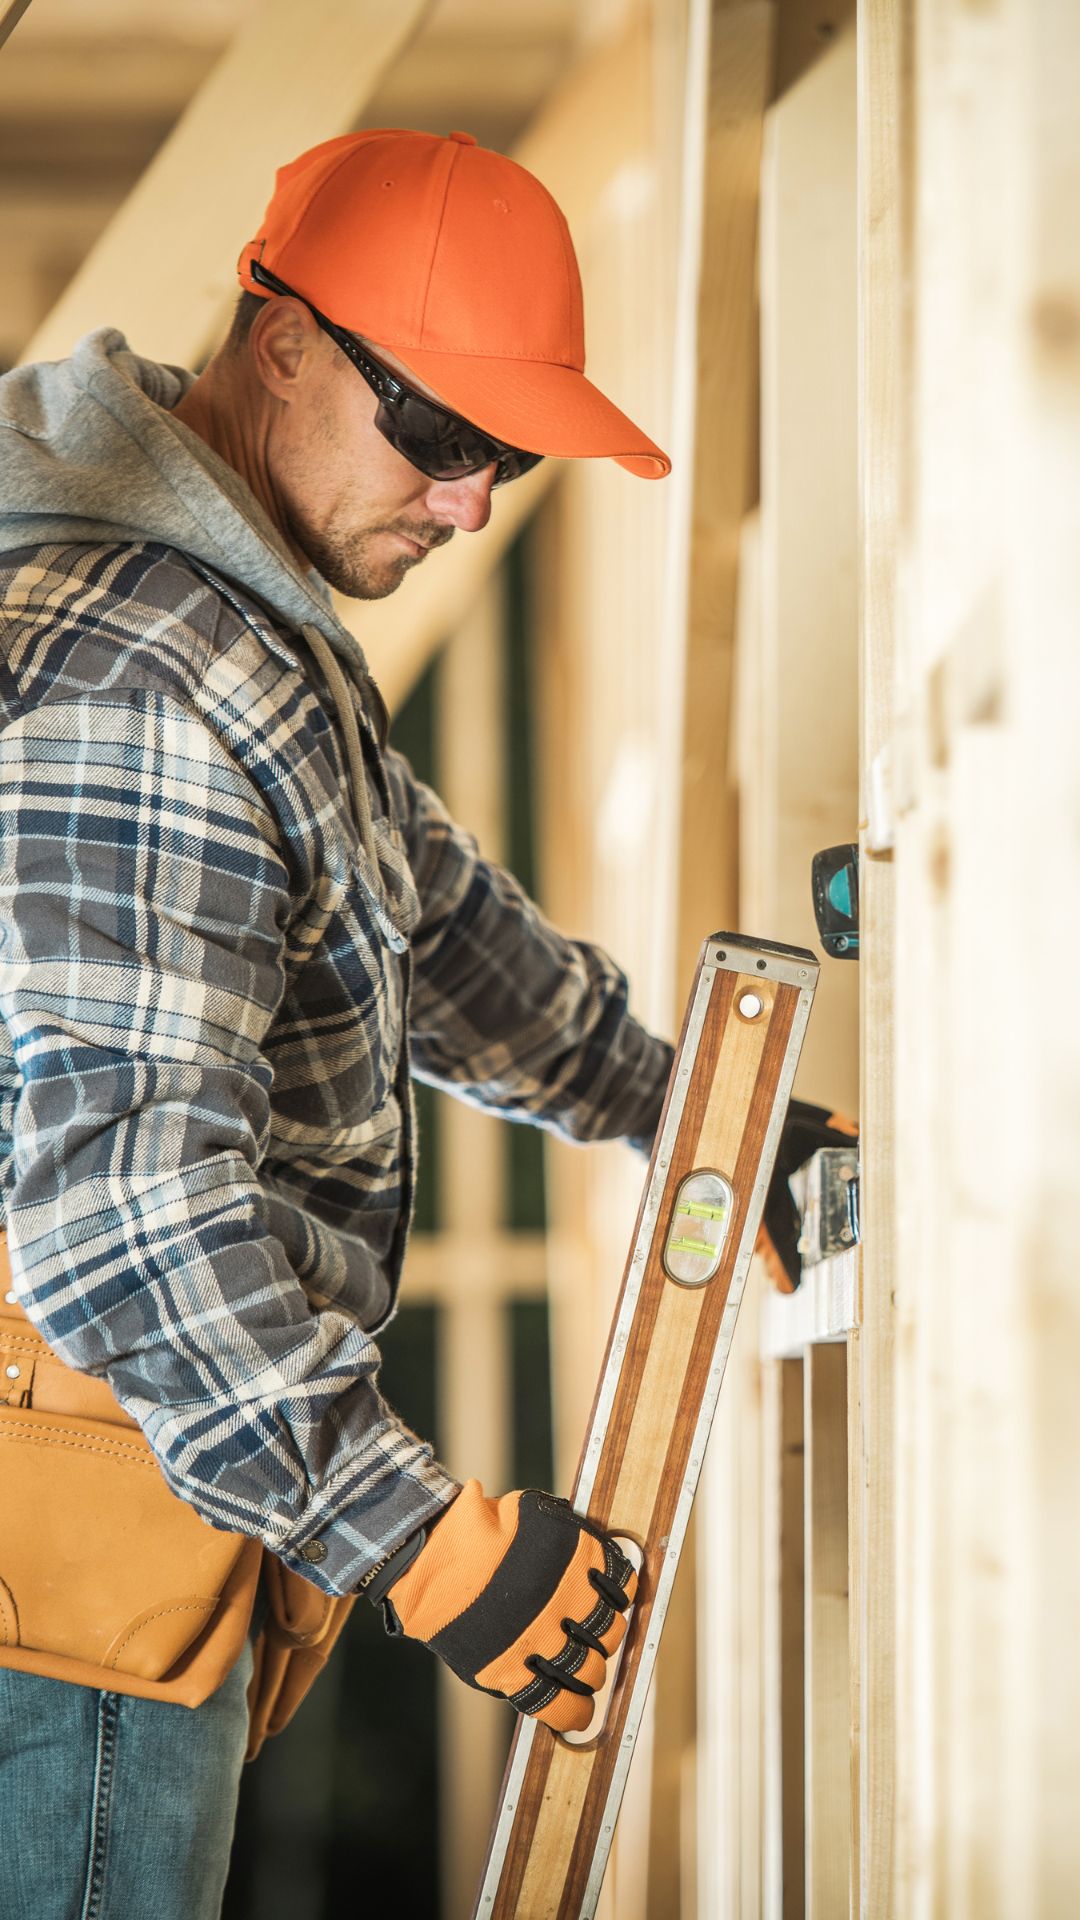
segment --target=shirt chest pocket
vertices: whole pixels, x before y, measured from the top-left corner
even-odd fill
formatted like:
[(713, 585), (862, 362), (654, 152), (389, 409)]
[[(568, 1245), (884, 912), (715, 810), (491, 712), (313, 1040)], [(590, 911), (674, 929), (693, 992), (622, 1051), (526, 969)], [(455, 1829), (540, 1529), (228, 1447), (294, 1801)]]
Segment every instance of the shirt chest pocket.
[(295, 963), (267, 1048), (274, 1070), (273, 1106), (278, 1119), (298, 1125), (310, 1148), (317, 1143), (336, 1157), (381, 1108), (395, 1085), (404, 1037), (405, 989), (401, 958), (390, 950), (376, 922), (362, 881), (353, 875), (329, 911), (292, 928)]

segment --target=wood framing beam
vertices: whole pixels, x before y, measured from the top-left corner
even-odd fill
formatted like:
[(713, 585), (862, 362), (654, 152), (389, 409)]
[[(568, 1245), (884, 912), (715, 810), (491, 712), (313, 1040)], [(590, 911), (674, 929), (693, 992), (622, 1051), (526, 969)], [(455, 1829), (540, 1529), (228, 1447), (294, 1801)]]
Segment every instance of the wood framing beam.
[[(499, 1267), (500, 1225), (505, 1213), (504, 1131), (496, 1117), (450, 1097), (439, 1103), (439, 1216), (455, 1239), (455, 1270), (443, 1301), (438, 1348), (438, 1393), (441, 1457), (459, 1478), (476, 1477), (492, 1495), (512, 1484), (510, 1331), (505, 1278)], [(436, 685), (436, 758), (441, 793), (455, 817), (471, 830), (490, 859), (500, 859), (505, 806), (504, 597), (499, 579), (488, 580), (441, 655)], [(443, 1667), (439, 1676), (440, 1804), (440, 1888), (446, 1912), (466, 1914), (483, 1866), (493, 1806), (505, 1758), (508, 1730), (504, 1717), (491, 1711), (490, 1702)], [(486, 1268), (487, 1285), (472, 1286), (467, 1275)]]
[[(727, 1648), (728, 1658), (699, 1658), (697, 1761), (698, 1816), (697, 1915), (706, 1920), (765, 1915), (762, 1834), (765, 1708), (765, 1599), (762, 1560), (770, 1496), (763, 1497), (765, 1474), (774, 1474), (773, 1494), (778, 1482), (757, 1340), (763, 1268), (758, 1261), (751, 1266), (718, 1402), (699, 1499), (705, 1498), (710, 1525), (698, 1528), (697, 1647)], [(798, 1535), (800, 1560), (802, 1549), (802, 1514), (800, 1497)], [(801, 1436), (801, 1384), (798, 1398)]]
[(407, 1263), (409, 1304), (446, 1304), (450, 1298), (473, 1300), (543, 1299), (547, 1292), (547, 1240), (542, 1233), (514, 1232), (487, 1229), (484, 1233), (453, 1231), (415, 1234), (410, 1238)]
[[(858, 1920), (875, 1920), (894, 1911), (896, 1800), (896, 1522), (895, 1371), (897, 1266), (895, 1256), (895, 879), (892, 859), (869, 854), (865, 829), (861, 880), (860, 1073), (862, 1246), (859, 1251), (859, 1334), (850, 1347), (853, 1465), (849, 1519), (853, 1585), (851, 1660), (858, 1749), (857, 1884), (850, 1908)], [(903, 211), (904, 179), (902, 88), (911, 9), (892, 0), (860, 0), (857, 22), (858, 96), (859, 566), (862, 822), (869, 820), (872, 773), (891, 738), (893, 725), (902, 393)]]
[(771, 92), (776, 9), (771, 0), (715, 0), (712, 6), (700, 208), (700, 273), (688, 347), (697, 375), (686, 401), (693, 409), (693, 472), (686, 477), (682, 499), (686, 547), (684, 743), (682, 767), (678, 978), (689, 979), (700, 940), (704, 900), (713, 924), (727, 925), (737, 912), (737, 817), (729, 754), (741, 526), (757, 497), (758, 377), (757, 256), (763, 117)]
[(846, 1349), (840, 1343), (809, 1348), (804, 1361), (805, 1473), (805, 1660), (806, 1920), (833, 1920), (848, 1909), (850, 1830), (849, 1803), (847, 1437)]
[(795, 86), (801, 78), (826, 52), (838, 35), (855, 14), (856, 0), (780, 0), (776, 66), (776, 94), (780, 95)]
[(120, 327), (139, 351), (172, 363), (195, 366), (207, 355), (236, 289), (234, 265), (242, 244), (256, 231), (278, 166), (306, 148), (351, 128), (385, 73), (426, 18), (433, 0), (304, 0), (264, 0), (225, 52), (26, 350), (26, 360), (63, 358), (83, 332), (108, 322)]
[(7, 4), (0, 9), (0, 47), (1, 49), (30, 5), (30, 0), (8, 0)]
[(799, 1358), (764, 1363), (760, 1371), (761, 1445), (762, 1655), (760, 1696), (763, 1703), (761, 1809), (758, 1833), (761, 1898), (756, 1903), (731, 1901), (718, 1910), (726, 1920), (757, 1913), (765, 1920), (805, 1920), (805, 1497), (804, 1362)]
[[(1076, 219), (1077, 140), (1074, 93), (1080, 26), (1075, 9), (1042, 1), (1017, 15), (1012, 65), (1021, 133), (1008, 154), (1009, 177), (1024, 166), (1026, 204), (1010, 304), (1012, 362), (1018, 370), (1026, 428), (1023, 460), (1007, 459), (1006, 522), (1017, 544), (1010, 593), (1011, 710), (1022, 713), (1022, 815), (1011, 825), (1019, 848), (1035, 848), (1034, 879), (1048, 901), (1048, 951), (1074, 953), (1080, 938), (1080, 870), (1076, 834), (1080, 795), (1076, 741), (1080, 723), (1080, 663), (1069, 619), (1080, 592), (1080, 558), (1076, 533), (1080, 478), (1080, 242)], [(1080, 1048), (1075, 1020), (1053, 1026), (1026, 1005), (1028, 1025), (1016, 1057), (1030, 1062), (1022, 1089), (1010, 1075), (1008, 1116), (1019, 1093), (1026, 1159), (1010, 1210), (1018, 1226), (1015, 1343), (1005, 1335), (1016, 1392), (1008, 1449), (1021, 1464), (1022, 1507), (1013, 1502), (1004, 1536), (1013, 1583), (1024, 1582), (1010, 1649), (1022, 1641), (1028, 1658), (1018, 1675), (1013, 1704), (1024, 1717), (1013, 1779), (1030, 1783), (1031, 1801), (1008, 1806), (1010, 1872), (1000, 1906), (1046, 1912), (1073, 1904), (1080, 1881), (1080, 1829), (1076, 1818), (1077, 1730), (1080, 1725), (1080, 1658), (1075, 1627), (1080, 1611), (1080, 1545), (1075, 1524), (1075, 1465), (1080, 1438), (1075, 1379), (1080, 1327), (1073, 1249), (1080, 1142)], [(1017, 860), (1010, 879), (1008, 912), (1015, 925), (1029, 896), (1026, 864)], [(993, 1170), (1008, 1191), (1013, 1132), (1005, 1126)], [(1022, 1510), (1030, 1517), (1030, 1537), (1016, 1524)]]
[[(683, 698), (677, 798), (673, 971), (677, 995), (691, 977), (704, 926), (737, 925), (737, 814), (729, 752), (741, 526), (757, 495), (758, 348), (756, 275), (763, 116), (771, 94), (776, 9), (771, 0), (712, 0), (703, 8), (691, 8), (683, 167), (683, 222), (676, 317), (673, 443), (693, 452), (672, 475), (672, 574), (668, 597), (668, 657), (683, 673)], [(709, 1806), (706, 1795), (731, 1780), (723, 1742), (737, 1724), (737, 1714), (724, 1710), (725, 1680), (711, 1669), (725, 1637), (710, 1630), (715, 1568), (731, 1554), (724, 1536), (740, 1503), (745, 1463), (733, 1448), (714, 1467), (699, 1507), (699, 1593), (684, 1578), (675, 1591), (657, 1674), (658, 1726), (651, 1822), (651, 1877), (655, 1912), (689, 1910), (678, 1757), (698, 1748), (704, 1757), (695, 1842), (699, 1888), (717, 1889), (716, 1848), (728, 1860), (726, 1889), (739, 1888), (750, 1910), (757, 1864), (744, 1858), (747, 1818), (759, 1816), (753, 1788)], [(758, 1557), (752, 1537), (740, 1545), (756, 1572)], [(693, 27), (703, 15), (697, 44)]]
[[(770, 111), (763, 159), (761, 260), (762, 330), (761, 644), (758, 661), (740, 661), (740, 669), (758, 675), (759, 736), (743, 757), (753, 771), (742, 800), (756, 812), (760, 871), (752, 876), (757, 911), (772, 937), (809, 946), (817, 942), (809, 879), (813, 852), (856, 836), (858, 817), (857, 380), (856, 293), (856, 75), (854, 26), (850, 23)], [(833, 964), (824, 970), (795, 1088), (852, 1114), (858, 1101), (858, 969)]]

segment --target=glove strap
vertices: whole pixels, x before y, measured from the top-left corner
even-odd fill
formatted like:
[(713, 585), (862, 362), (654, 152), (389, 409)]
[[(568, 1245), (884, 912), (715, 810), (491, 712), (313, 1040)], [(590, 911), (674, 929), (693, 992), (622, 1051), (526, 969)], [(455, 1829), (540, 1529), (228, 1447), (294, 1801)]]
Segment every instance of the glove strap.
[(404, 1630), (387, 1596), (389, 1588), (399, 1579), (418, 1556), (427, 1542), (428, 1530), (425, 1526), (410, 1537), (366, 1574), (357, 1587), (357, 1592), (362, 1593), (376, 1606), (383, 1605), (385, 1629), (392, 1637), (400, 1637)]

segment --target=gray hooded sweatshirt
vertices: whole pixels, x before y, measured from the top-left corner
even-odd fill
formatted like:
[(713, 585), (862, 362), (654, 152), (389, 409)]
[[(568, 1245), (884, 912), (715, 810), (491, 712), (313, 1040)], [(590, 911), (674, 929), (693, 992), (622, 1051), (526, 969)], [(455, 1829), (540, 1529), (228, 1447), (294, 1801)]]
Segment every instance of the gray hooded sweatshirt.
[(385, 739), (385, 713), (361, 655), (316, 576), (300, 572), (242, 479), (169, 413), (192, 376), (135, 357), (114, 329), (85, 338), (67, 362), (21, 368), (0, 380), (0, 1189), (19, 1299), (54, 1349), (73, 1367), (104, 1376), (148, 1437), (170, 1486), (215, 1525), (251, 1534), (327, 1592), (344, 1593), (454, 1495), (457, 1485), (378, 1395), (375, 1332), (393, 1308), (406, 1242), (415, 1174), (410, 1074), (575, 1139), (626, 1137), (647, 1147), (658, 1122), (672, 1051), (631, 1019), (623, 975), (598, 948), (560, 936), (508, 874), (490, 864)]

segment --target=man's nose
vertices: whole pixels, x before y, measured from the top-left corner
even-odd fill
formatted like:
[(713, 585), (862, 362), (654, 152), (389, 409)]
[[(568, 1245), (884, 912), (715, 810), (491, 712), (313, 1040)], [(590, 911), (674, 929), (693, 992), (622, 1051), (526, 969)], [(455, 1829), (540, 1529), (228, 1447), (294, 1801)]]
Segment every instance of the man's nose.
[(477, 473), (454, 480), (433, 482), (425, 499), (425, 506), (433, 517), (464, 531), (472, 532), (481, 530), (490, 519), (492, 486), (496, 469), (494, 461)]

